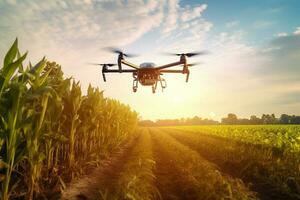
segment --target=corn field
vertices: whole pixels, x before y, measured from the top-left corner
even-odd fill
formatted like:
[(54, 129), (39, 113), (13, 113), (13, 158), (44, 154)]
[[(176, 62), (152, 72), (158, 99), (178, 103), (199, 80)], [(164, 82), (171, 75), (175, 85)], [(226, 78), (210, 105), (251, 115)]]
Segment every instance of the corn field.
[(14, 198), (25, 199), (33, 199), (47, 196), (49, 189), (59, 191), (65, 188), (65, 183), (84, 173), (88, 167), (97, 165), (115, 149), (128, 140), (137, 123), (137, 113), (133, 111), (127, 106), (116, 100), (105, 98), (102, 91), (89, 85), (86, 96), (82, 94), (80, 84), (71, 78), (64, 78), (63, 73), (60, 66), (54, 62), (49, 62), (44, 58), (36, 64), (23, 65), (28, 53), (20, 54), (18, 47), (18, 41), (16, 40), (5, 56), (3, 64), (0, 70), (0, 169), (1, 199), (6, 200)]

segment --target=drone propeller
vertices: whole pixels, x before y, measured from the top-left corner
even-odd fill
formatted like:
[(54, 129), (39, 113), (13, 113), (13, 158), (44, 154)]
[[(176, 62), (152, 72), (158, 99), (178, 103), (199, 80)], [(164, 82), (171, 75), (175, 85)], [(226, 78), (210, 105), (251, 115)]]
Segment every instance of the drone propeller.
[(102, 66), (102, 75), (104, 82), (106, 82), (106, 78), (105, 74), (107, 70), (107, 66), (108, 67), (116, 66), (118, 64), (108, 63), (90, 63), (88, 64), (93, 65)]
[(97, 65), (110, 67), (115, 66), (118, 64), (106, 63), (88, 63), (91, 65)]
[(210, 52), (206, 51), (200, 51), (196, 52), (184, 53), (166, 53), (166, 55), (178, 56), (182, 56), (183, 55), (189, 57), (204, 55), (208, 54)]
[(201, 62), (194, 62), (196, 63), (190, 63), (186, 65), (189, 67), (190, 67), (202, 64)]
[(111, 52), (124, 55), (124, 56), (129, 58), (130, 57), (137, 57), (137, 55), (133, 54), (124, 53), (123, 51), (117, 48), (112, 47), (109, 47), (105, 48), (105, 49)]

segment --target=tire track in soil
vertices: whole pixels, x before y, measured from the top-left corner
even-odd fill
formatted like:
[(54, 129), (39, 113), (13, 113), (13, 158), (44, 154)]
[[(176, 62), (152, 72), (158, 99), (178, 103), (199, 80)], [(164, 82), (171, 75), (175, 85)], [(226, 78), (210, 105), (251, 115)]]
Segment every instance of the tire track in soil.
[[(212, 163), (215, 164), (222, 173), (227, 174), (232, 177), (241, 179), (244, 183), (249, 184), (251, 185), (250, 189), (257, 193), (257, 195), (259, 199), (266, 200), (274, 200), (291, 199), (290, 195), (275, 190), (271, 184), (263, 183), (260, 182), (260, 181), (253, 177), (245, 177), (240, 174), (241, 169), (239, 169), (233, 164), (231, 164), (227, 162), (220, 162), (219, 160), (213, 153), (205, 151), (206, 150), (201, 150), (195, 147), (195, 144), (192, 144), (186, 140), (185, 141), (184, 135), (180, 136), (175, 136), (171, 134), (168, 133), (168, 131), (160, 129), (181, 143), (187, 146), (195, 151), (199, 153), (200, 156)], [(213, 141), (215, 141), (216, 146), (226, 146), (228, 143), (225, 138), (223, 141), (222, 138), (212, 137), (206, 135), (202, 135), (201, 137), (206, 138), (206, 137)], [(179, 130), (175, 130), (173, 131), (177, 131)]]
[(110, 194), (114, 192), (114, 186), (117, 182), (121, 172), (123, 171), (124, 166), (130, 155), (135, 143), (138, 142), (138, 138), (136, 138), (125, 146), (112, 154), (109, 158), (102, 163), (100, 167), (97, 168), (91, 173), (75, 180), (71, 182), (67, 189), (62, 192), (61, 199), (64, 200), (97, 200), (101, 199), (100, 189), (104, 194), (107, 190)]
[(151, 133), (152, 142), (153, 148), (152, 146), (153, 151), (154, 159), (156, 163), (156, 167), (154, 173), (156, 177), (156, 181), (155, 183), (157, 188), (158, 188), (163, 200), (193, 200), (197, 199), (197, 195), (193, 188), (181, 173), (179, 169), (177, 169), (175, 163), (172, 159), (164, 149), (163, 144), (159, 143), (158, 138), (155, 138)]

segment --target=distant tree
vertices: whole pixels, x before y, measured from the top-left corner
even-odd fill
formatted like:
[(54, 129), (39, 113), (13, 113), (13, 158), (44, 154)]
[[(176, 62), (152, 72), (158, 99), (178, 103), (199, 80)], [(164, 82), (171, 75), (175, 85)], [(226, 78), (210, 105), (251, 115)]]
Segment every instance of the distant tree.
[(290, 123), (293, 124), (300, 124), (300, 116), (295, 116), (294, 114), (291, 118), (291, 119)]
[(197, 125), (201, 124), (201, 120), (202, 122), (201, 118), (197, 117), (199, 116), (195, 116), (191, 119), (191, 123)]
[(227, 116), (227, 118), (222, 118), (222, 123), (225, 124), (237, 124), (238, 120), (237, 116), (235, 114), (231, 113), (230, 112)]
[(275, 116), (274, 114), (268, 115), (270, 114), (263, 114), (261, 120), (262, 118), (262, 123), (265, 124), (274, 124), (278, 123), (278, 121)]
[(237, 124), (245, 125), (250, 124), (250, 120), (246, 118), (241, 118), (243, 119), (238, 119), (237, 122)]
[(252, 124), (262, 124), (262, 120), (256, 116), (254, 115), (253, 114), (250, 118), (249, 123)]
[(282, 124), (290, 124), (292, 120), (293, 117), (286, 114), (282, 114), (280, 118), (279, 117), (279, 122)]
[[(282, 114), (279, 119), (277, 118), (276, 118), (275, 114), (263, 114), (261, 118), (258, 117), (254, 115), (250, 116), (250, 118), (238, 118), (237, 115), (233, 114), (234, 113), (229, 113), (226, 118), (222, 118), (221, 124), (226, 124), (230, 125), (230, 124), (234, 125), (236, 124), (245, 125), (250, 124), (254, 125), (261, 124), (300, 124), (300, 116)], [(142, 120), (140, 117), (139, 124), (141, 126), (170, 126), (191, 125), (213, 125), (220, 124), (218, 121), (216, 121), (209, 119), (203, 119), (197, 116), (195, 116), (192, 118), (168, 119), (161, 119), (157, 120), (154, 122), (150, 120)]]

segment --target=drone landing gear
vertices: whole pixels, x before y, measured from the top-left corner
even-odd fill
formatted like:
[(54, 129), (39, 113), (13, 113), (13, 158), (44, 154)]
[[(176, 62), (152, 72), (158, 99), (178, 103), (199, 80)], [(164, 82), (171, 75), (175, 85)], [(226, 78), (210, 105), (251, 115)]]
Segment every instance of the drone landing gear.
[(165, 79), (161, 78), (159, 79), (161, 86), (163, 92), (163, 88), (164, 90), (167, 86)]
[(152, 93), (155, 93), (157, 85), (157, 81), (155, 85), (152, 85)]
[(155, 93), (157, 88), (158, 82), (159, 81), (163, 92), (163, 88), (164, 90), (167, 86), (165, 79), (164, 79), (160, 77), (159, 78), (155, 83), (155, 84), (152, 85), (152, 93)]
[(133, 92), (137, 92), (138, 85), (138, 81), (137, 76), (132, 76), (134, 77), (133, 84)]

